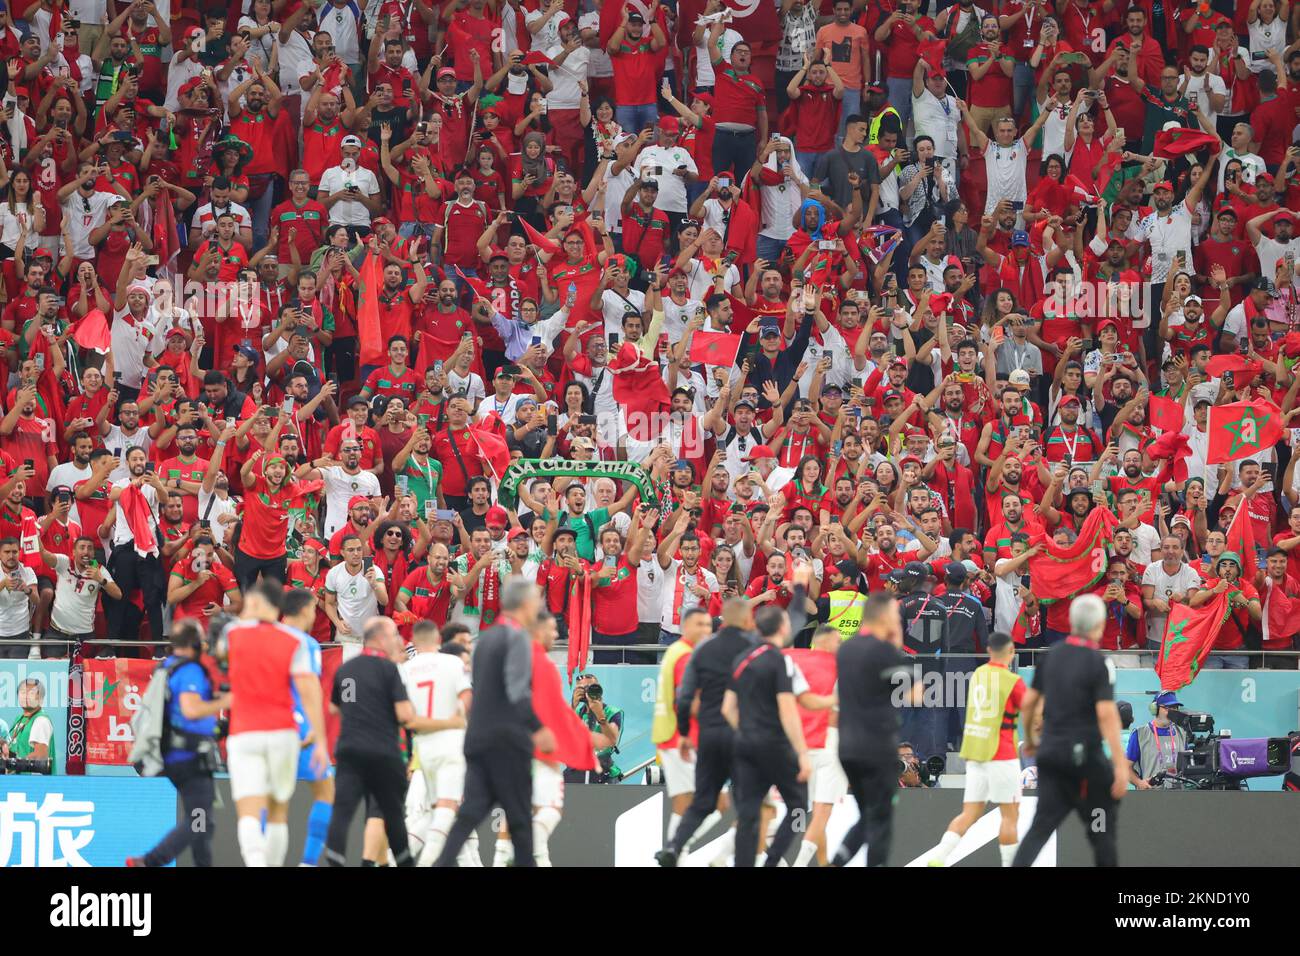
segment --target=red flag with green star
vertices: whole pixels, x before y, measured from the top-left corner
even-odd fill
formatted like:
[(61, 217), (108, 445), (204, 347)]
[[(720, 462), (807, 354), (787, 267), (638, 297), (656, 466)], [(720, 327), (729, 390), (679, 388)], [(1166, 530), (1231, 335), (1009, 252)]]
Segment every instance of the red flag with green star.
[(1198, 674), (1205, 659), (1210, 652), (1221, 627), (1229, 612), (1228, 591), (1217, 595), (1208, 603), (1196, 609), (1184, 604), (1173, 604), (1169, 614), (1156, 669), (1162, 690), (1177, 690), (1191, 683)]
[(1283, 432), (1281, 412), (1276, 405), (1261, 399), (1247, 402), (1238, 402), (1212, 407), (1209, 414), (1208, 429), (1207, 463), (1213, 464), (1250, 458), (1272, 447), (1281, 439)]

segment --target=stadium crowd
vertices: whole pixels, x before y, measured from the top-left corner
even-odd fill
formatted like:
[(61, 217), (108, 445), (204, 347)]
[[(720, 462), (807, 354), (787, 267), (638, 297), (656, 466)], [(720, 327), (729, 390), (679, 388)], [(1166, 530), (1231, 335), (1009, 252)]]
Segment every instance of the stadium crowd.
[[(1097, 593), (1111, 612), (1102, 646), (1148, 663), (1172, 607), (1230, 593), (1229, 612), (1206, 666), (1247, 666), (1250, 651), (1294, 650), (1300, 625), (1300, 490), (1291, 425), (1300, 392), (1296, 214), (1300, 201), (1300, 15), (1285, 2), (1012, 1), (998, 3), (649, 1), (255, 0), (241, 4), (40, 0), (0, 11), (0, 187), (0, 351), (10, 371), (0, 424), (0, 655), (160, 655), (175, 622), (241, 609), (244, 594), (265, 578), (318, 596), (312, 636), (359, 650), (368, 619), (387, 614), (407, 639), (419, 620), (487, 629), (512, 576), (536, 580), (563, 642), (595, 649), (577, 663), (656, 662), (696, 606), (717, 618), (730, 597), (787, 607), (807, 566), (805, 647), (818, 623), (854, 634), (864, 595), (890, 588), (901, 594), (910, 649), (978, 653), (992, 629), (1033, 650), (1066, 637), (1068, 604), (1038, 559), (1051, 556), (1074, 593)], [(950, 625), (953, 606), (973, 606), (978, 623)]]

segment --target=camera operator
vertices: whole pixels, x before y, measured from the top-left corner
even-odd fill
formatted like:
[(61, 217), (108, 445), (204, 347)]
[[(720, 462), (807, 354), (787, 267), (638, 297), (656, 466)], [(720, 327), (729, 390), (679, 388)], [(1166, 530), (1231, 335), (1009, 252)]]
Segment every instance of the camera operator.
[(197, 619), (180, 620), (173, 626), (171, 655), (160, 665), (167, 673), (167, 708), (162, 741), (164, 773), (176, 788), (184, 807), (184, 817), (157, 845), (143, 856), (127, 858), (126, 866), (160, 867), (169, 865), (189, 846), (195, 867), (212, 866), (211, 844), (214, 826), (213, 806), (215, 797), (213, 775), (218, 766), (215, 741), (218, 714), (230, 704), (230, 693), (215, 692), (211, 678), (200, 660), (203, 648), (203, 633)]
[(603, 689), (594, 674), (582, 674), (576, 678), (571, 705), (592, 733), (603, 736), (607, 744), (595, 752), (600, 767), (600, 771), (586, 771), (566, 770), (564, 775), (566, 782), (599, 784), (616, 783), (622, 778), (622, 772), (614, 763), (623, 727), (624, 715), (623, 709), (607, 705), (603, 700)]
[(54, 730), (52, 721), (42, 710), (45, 699), (45, 688), (37, 677), (28, 677), (19, 686), (19, 704), (23, 714), (14, 723), (0, 746), (0, 756), (28, 760), (51, 760), (51, 768), (55, 767)]
[(1178, 785), (1168, 778), (1158, 784), (1151, 781), (1162, 772), (1176, 773), (1179, 753), (1187, 749), (1190, 737), (1185, 729), (1170, 722), (1170, 711), (1182, 708), (1173, 691), (1165, 691), (1156, 696), (1151, 706), (1155, 718), (1136, 729), (1129, 737), (1125, 753), (1130, 762), (1129, 780), (1139, 791), (1155, 788), (1173, 789)]
[(924, 788), (925, 786), (921, 778), (921, 762), (911, 743), (904, 741), (898, 745), (899, 768), (900, 772), (898, 784), (900, 788)]

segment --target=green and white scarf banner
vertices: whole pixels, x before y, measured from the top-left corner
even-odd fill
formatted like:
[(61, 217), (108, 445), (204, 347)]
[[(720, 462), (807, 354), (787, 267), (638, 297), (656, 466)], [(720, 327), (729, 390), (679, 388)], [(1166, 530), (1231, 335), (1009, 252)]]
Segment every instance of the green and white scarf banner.
[(511, 507), (516, 503), (519, 483), (539, 478), (566, 477), (608, 477), (615, 480), (630, 482), (639, 489), (642, 501), (654, 507), (659, 508), (658, 497), (650, 473), (643, 465), (634, 462), (576, 461), (561, 458), (543, 459), (520, 459), (511, 464), (504, 473), (498, 487), (498, 497), (504, 507)]

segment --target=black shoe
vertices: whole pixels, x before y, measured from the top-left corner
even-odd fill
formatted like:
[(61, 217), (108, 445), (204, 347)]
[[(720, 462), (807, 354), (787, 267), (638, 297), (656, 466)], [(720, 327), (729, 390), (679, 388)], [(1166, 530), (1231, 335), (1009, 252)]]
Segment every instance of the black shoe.
[(655, 859), (661, 867), (676, 867), (678, 860), (678, 852), (669, 847), (658, 851), (655, 855)]

